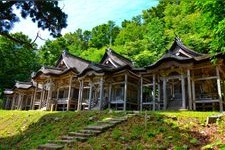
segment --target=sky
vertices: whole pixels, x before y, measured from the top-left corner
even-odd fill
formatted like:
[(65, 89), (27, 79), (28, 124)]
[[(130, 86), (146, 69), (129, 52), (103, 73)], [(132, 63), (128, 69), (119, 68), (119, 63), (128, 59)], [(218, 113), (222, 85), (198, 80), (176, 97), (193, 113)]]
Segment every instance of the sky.
[[(106, 23), (110, 20), (114, 21), (117, 25), (121, 25), (121, 23), (124, 19), (129, 20), (133, 17), (141, 14), (143, 9), (145, 10), (157, 5), (159, 1), (155, 0), (60, 0), (59, 4), (64, 12), (68, 15), (67, 24), (68, 24), (67, 28), (63, 29), (62, 32), (63, 35), (69, 32), (75, 32), (79, 27), (83, 30), (90, 30), (94, 27), (101, 24)], [(33, 23), (29, 17), (25, 20), (21, 18), (19, 23), (16, 23), (12, 31), (12, 33), (18, 32), (22, 32), (27, 35), (33, 40), (36, 36), (38, 32), (40, 36), (44, 39), (53, 39), (49, 34), (48, 30), (44, 31), (37, 28), (37, 24)], [(39, 46), (44, 44), (45, 41), (39, 39), (36, 41)]]

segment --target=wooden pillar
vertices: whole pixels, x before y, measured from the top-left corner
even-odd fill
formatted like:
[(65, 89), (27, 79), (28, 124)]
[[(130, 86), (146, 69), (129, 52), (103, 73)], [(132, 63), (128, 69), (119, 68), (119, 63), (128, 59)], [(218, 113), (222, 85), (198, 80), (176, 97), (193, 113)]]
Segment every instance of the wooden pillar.
[(143, 109), (143, 76), (141, 76), (140, 83), (140, 111), (144, 110)]
[(103, 108), (103, 93), (104, 95), (103, 91), (104, 93), (103, 89), (104, 91), (103, 84), (103, 77), (101, 77), (100, 80), (100, 102), (99, 109), (102, 110)]
[(163, 80), (163, 109), (166, 110), (167, 106), (167, 94), (166, 91), (167, 93), (166, 86), (166, 78), (164, 75)]
[(217, 80), (217, 87), (218, 91), (219, 101), (220, 110), (222, 113), (223, 109), (223, 103), (222, 98), (221, 85), (220, 77), (219, 70), (218, 66), (216, 66), (216, 70)]
[(154, 73), (153, 75), (153, 111), (155, 111), (156, 99), (156, 78)]
[(81, 105), (83, 97), (83, 80), (81, 80), (80, 83), (79, 91), (78, 100), (78, 105), (77, 109), (78, 111), (81, 110)]
[(68, 96), (67, 107), (67, 111), (71, 110), (70, 109), (71, 93), (72, 82), (73, 76), (71, 76), (69, 82), (69, 87)]
[(93, 88), (93, 84), (91, 80), (90, 82), (90, 86), (89, 95), (88, 106), (88, 110), (91, 110), (91, 106), (92, 96)]
[(8, 109), (9, 105), (8, 107), (9, 103), (9, 95), (6, 96), (6, 101), (4, 107), (4, 109)]
[(182, 93), (182, 108), (185, 109), (186, 107), (186, 101), (185, 88), (185, 81), (184, 74), (181, 75), (181, 79)]
[(19, 110), (21, 110), (22, 106), (22, 96), (20, 92), (19, 94), (19, 98), (17, 108)]
[(192, 89), (193, 103), (193, 110), (196, 110), (196, 103), (195, 90), (195, 82), (196, 81), (192, 80)]
[(38, 86), (38, 81), (37, 84), (35, 88), (35, 89), (32, 100), (32, 104), (31, 109), (34, 110), (35, 105), (36, 97)]
[(58, 86), (57, 88), (56, 100), (55, 107), (55, 111), (57, 111), (58, 104), (59, 96), (59, 92), (60, 88)]
[(14, 93), (12, 102), (11, 106), (11, 110), (15, 109), (14, 108), (15, 103), (16, 93)]
[(189, 106), (189, 110), (192, 110), (192, 96), (191, 92), (192, 94), (191, 89), (191, 80), (190, 69), (188, 69), (187, 71), (187, 75), (188, 89), (188, 94)]
[(127, 97), (127, 87), (128, 83), (126, 82), (128, 82), (128, 78), (127, 74), (125, 74), (125, 78), (124, 89), (124, 106), (123, 110), (126, 111)]
[(46, 110), (49, 110), (50, 108), (50, 103), (52, 95), (52, 79), (50, 79), (49, 86), (49, 88), (47, 98), (46, 106)]
[(26, 99), (23, 99), (22, 104), (24, 100), (25, 100), (25, 111), (28, 104), (28, 101), (29, 95), (28, 95), (25, 97)]
[(45, 92), (44, 87), (44, 83), (42, 83), (42, 89), (40, 99), (39, 109), (43, 108), (42, 107), (42, 101), (44, 101), (44, 94)]
[(158, 108), (160, 111), (160, 107), (161, 103), (160, 105), (161, 101), (161, 88), (160, 81), (160, 77), (158, 75), (158, 84), (157, 82), (158, 86)]
[(111, 99), (112, 93), (112, 82), (109, 83), (109, 88), (108, 101), (108, 106), (109, 110), (111, 107), (111, 101), (112, 97)]

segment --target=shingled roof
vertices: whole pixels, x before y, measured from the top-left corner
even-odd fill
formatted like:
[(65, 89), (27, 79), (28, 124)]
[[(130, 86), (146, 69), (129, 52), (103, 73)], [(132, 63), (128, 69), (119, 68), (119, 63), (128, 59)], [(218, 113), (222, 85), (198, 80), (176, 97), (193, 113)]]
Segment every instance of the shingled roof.
[(112, 50), (113, 49), (107, 48), (109, 49), (106, 49), (105, 53), (100, 62), (100, 64), (105, 65), (112, 68), (116, 68), (128, 65), (132, 67), (133, 67), (133, 65), (132, 61), (126, 58)]
[(63, 64), (67, 67), (67, 69), (73, 68), (74, 69), (79, 73), (80, 73), (85, 69), (88, 67), (91, 62), (76, 56), (71, 54), (64, 50), (57, 62), (56, 65), (57, 68), (60, 68), (60, 65)]
[(26, 82), (16, 81), (16, 82), (13, 89), (26, 89), (24, 90), (29, 89), (33, 87), (33, 83), (31, 82)]
[(154, 68), (158, 66), (163, 62), (168, 61), (172, 61), (172, 60), (176, 61), (180, 63), (189, 63), (191, 62), (195, 63), (201, 61), (210, 59), (212, 57), (208, 54), (205, 54), (199, 53), (193, 50), (192, 50), (184, 45), (178, 37), (176, 37), (171, 47), (167, 52), (167, 53), (162, 56), (159, 60), (152, 64), (146, 67), (147, 69)]
[(12, 95), (14, 93), (12, 89), (5, 89), (4, 92), (5, 95)]

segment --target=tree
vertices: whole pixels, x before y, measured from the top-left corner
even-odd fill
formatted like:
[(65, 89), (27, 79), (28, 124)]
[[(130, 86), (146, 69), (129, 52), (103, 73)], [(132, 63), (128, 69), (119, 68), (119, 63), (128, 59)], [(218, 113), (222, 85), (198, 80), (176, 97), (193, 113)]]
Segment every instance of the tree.
[[(26, 81), (31, 79), (31, 75), (32, 71), (36, 71), (39, 67), (39, 64), (38, 64), (36, 52), (32, 49), (28, 47), (24, 47), (17, 43), (6, 38), (2, 36), (0, 36), (0, 54), (1, 58), (0, 65), (0, 91), (4, 88), (11, 88), (15, 84), (15, 80)], [(31, 39), (21, 33), (16, 33), (12, 35), (13, 37), (21, 39), (26, 42), (31, 42)], [(32, 47), (36, 47), (38, 45), (33, 44)]]
[(38, 50), (39, 62), (40, 64), (50, 66), (54, 66), (55, 64), (55, 63), (62, 52), (64, 50), (68, 50), (67, 47), (68, 45), (65, 38), (64, 37), (60, 37), (55, 40), (47, 40), (43, 46), (40, 46), (42, 47)]
[(43, 30), (48, 29), (53, 37), (57, 37), (61, 35), (60, 33), (62, 29), (66, 27), (67, 25), (67, 16), (61, 9), (58, 5), (58, 1), (0, 1), (0, 8), (1, 12), (0, 17), (0, 35), (1, 35), (9, 39), (17, 42), (22, 44), (26, 43), (27, 44), (26, 42), (20, 39), (18, 39), (9, 34), (9, 32), (13, 27), (16, 22), (19, 22), (19, 16), (15, 13), (14, 8), (18, 9), (20, 12), (21, 17), (24, 18), (30, 17), (32, 21), (37, 23), (37, 27), (43, 29)]
[(108, 23), (106, 24), (104, 24), (94, 27), (91, 32), (91, 38), (89, 42), (89, 46), (91, 47), (98, 48), (103, 48), (101, 47), (106, 46), (114, 43), (115, 39), (117, 36), (120, 30), (118, 26), (117, 27), (113, 21), (108, 21)]

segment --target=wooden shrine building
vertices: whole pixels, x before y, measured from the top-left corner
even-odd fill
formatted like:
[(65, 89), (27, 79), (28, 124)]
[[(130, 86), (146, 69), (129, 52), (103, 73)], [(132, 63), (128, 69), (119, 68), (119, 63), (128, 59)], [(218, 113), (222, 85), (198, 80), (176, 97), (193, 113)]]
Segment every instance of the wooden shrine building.
[(221, 54), (216, 55), (216, 63), (211, 63), (211, 55), (198, 53), (184, 46), (179, 38), (175, 38), (175, 39), (170, 49), (159, 60), (152, 64), (146, 67), (146, 71), (141, 73), (141, 102), (140, 109), (150, 109), (154, 110), (159, 109), (168, 110), (166, 109), (175, 110), (179, 109), (200, 110), (218, 110), (223, 111), (224, 103), (224, 98), (221, 93), (224, 93), (224, 76), (225, 78), (224, 69), (225, 71), (224, 60)]
[(31, 82), (16, 82), (15, 86), (10, 90), (4, 90), (7, 99), (5, 109), (16, 109), (27, 110), (31, 109), (67, 111), (72, 110), (100, 110), (108, 108), (119, 110), (176, 110), (180, 109), (199, 110), (215, 110), (224, 111), (224, 98), (225, 90), (224, 86), (225, 70), (225, 66), (224, 59), (222, 54), (217, 54), (215, 63), (211, 63), (211, 56), (207, 54), (202, 54), (194, 51), (185, 46), (178, 37), (175, 39), (171, 47), (158, 61), (143, 68), (135, 68), (132, 61), (120, 55), (111, 49), (107, 49), (100, 62), (96, 63), (88, 61), (64, 51), (59, 58), (55, 66), (51, 67), (44, 66), (34, 74), (33, 73)]

